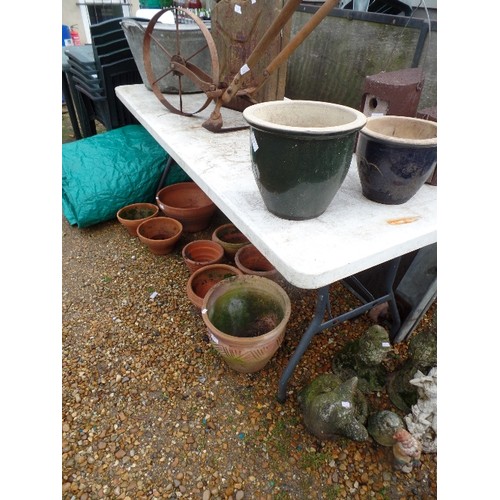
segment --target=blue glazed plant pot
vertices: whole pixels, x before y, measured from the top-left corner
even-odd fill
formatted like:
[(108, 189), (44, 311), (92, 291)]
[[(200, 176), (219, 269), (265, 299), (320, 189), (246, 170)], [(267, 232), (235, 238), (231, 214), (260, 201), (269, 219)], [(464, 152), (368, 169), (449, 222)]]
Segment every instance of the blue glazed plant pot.
[(299, 100), (266, 101), (246, 108), (243, 112), (243, 117), (250, 125), (250, 145), (253, 174), (267, 210), (281, 218), (292, 220), (306, 220), (320, 216), (328, 207), (345, 179), (352, 159), (357, 132), (366, 124), (366, 116), (355, 109), (327, 102)]
[(383, 204), (396, 205), (405, 203), (413, 197), (428, 179), (437, 162), (437, 126), (435, 122), (410, 117), (396, 116), (382, 116), (368, 118), (366, 126), (360, 131), (356, 148), (356, 157), (359, 176), (363, 195), (368, 199)]

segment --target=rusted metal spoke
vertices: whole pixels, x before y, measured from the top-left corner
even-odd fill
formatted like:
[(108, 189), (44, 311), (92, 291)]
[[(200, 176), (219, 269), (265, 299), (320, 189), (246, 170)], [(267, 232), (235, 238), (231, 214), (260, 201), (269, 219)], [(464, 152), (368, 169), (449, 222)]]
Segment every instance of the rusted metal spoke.
[(176, 45), (177, 55), (181, 54), (180, 53), (180, 38), (179, 19), (179, 13), (178, 9), (175, 9), (176, 17)]
[(186, 62), (190, 60), (205, 50), (208, 49), (208, 44), (205, 44), (205, 45), (196, 51), (196, 52), (189, 56), (184, 58), (184, 59)]
[(152, 83), (156, 84), (165, 77), (172, 73), (173, 71), (173, 69), (170, 69), (165, 73), (160, 76), (155, 80)]
[(183, 109), (182, 88), (182, 79), (181, 75), (178, 76), (178, 80), (179, 92), (178, 91), (179, 99), (179, 104), (180, 110), (181, 112), (185, 111)]
[(150, 33), (150, 38), (157, 43), (158, 48), (163, 52), (171, 59), (173, 56), (162, 44), (154, 35), (153, 33)]

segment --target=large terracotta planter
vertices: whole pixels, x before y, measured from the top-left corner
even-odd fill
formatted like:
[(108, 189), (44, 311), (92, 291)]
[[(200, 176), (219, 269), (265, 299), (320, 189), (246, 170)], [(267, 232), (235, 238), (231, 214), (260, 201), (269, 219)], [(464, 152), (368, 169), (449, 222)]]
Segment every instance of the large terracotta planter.
[(253, 244), (248, 244), (238, 250), (235, 256), (235, 265), (245, 274), (260, 276), (270, 279), (275, 280), (280, 276), (276, 269)]
[(188, 297), (192, 304), (198, 308), (202, 307), (204, 297), (213, 286), (226, 278), (243, 274), (239, 269), (233, 266), (219, 263), (205, 266), (195, 271), (189, 278), (186, 286), (186, 290)]
[(119, 222), (123, 225), (130, 235), (137, 236), (137, 228), (144, 220), (152, 218), (158, 215), (159, 209), (157, 205), (150, 203), (135, 203), (123, 207), (117, 212), (116, 216)]
[(220, 263), (224, 256), (224, 249), (217, 242), (210, 240), (193, 240), (182, 248), (182, 255), (183, 259), (191, 274), (197, 270), (208, 265)]
[(250, 149), (253, 173), (259, 190), (267, 209), (276, 216), (292, 220), (304, 220), (318, 217), (327, 209), (345, 179), (352, 159), (357, 133), (366, 123), (366, 116), (358, 110), (332, 103), (301, 100), (286, 100), (258, 103), (243, 110), (243, 116), (250, 125)]
[(147, 245), (151, 252), (156, 255), (165, 255), (171, 252), (182, 234), (182, 224), (175, 219), (164, 217), (155, 217), (146, 220), (139, 225), (137, 229), (137, 234), (140, 240), (143, 244)]
[(211, 344), (220, 354), (229, 367), (239, 372), (247, 373), (258, 371), (266, 365), (279, 348), (284, 338), (286, 326), (290, 318), (291, 308), (290, 299), (282, 287), (267, 278), (251, 275), (243, 275), (223, 280), (212, 288), (205, 296), (202, 307), (202, 317), (207, 327)]
[(220, 226), (215, 229), (212, 234), (212, 240), (220, 244), (224, 249), (225, 253), (228, 258), (233, 259), (237, 251), (242, 247), (250, 243), (247, 237), (232, 223), (228, 223)]
[(405, 203), (412, 198), (425, 183), (436, 166), (437, 158), (437, 122), (410, 117), (398, 116), (380, 116), (369, 118), (365, 127), (360, 131), (356, 151), (358, 171), (363, 195), (370, 200), (383, 204), (396, 205)]
[(207, 228), (211, 219), (215, 212), (217, 207), (196, 183), (192, 182), (181, 182), (164, 187), (157, 193), (156, 200), (160, 209), (166, 216), (174, 218), (178, 220), (182, 223), (184, 231), (191, 233), (200, 231)]

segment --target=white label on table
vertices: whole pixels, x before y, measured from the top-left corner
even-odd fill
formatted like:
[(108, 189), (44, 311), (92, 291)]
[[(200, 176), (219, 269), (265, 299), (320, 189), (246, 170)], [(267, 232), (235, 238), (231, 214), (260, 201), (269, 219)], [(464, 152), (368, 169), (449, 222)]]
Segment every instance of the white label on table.
[(250, 71), (249, 65), (245, 64), (240, 68), (240, 73), (242, 76), (246, 73)]
[(241, 6), (237, 4), (234, 7), (234, 11), (239, 14), (243, 13), (242, 12)]
[(382, 347), (390, 347), (390, 343), (388, 342), (382, 342)]
[(250, 134), (251, 141), (252, 147), (252, 148), (254, 152), (258, 150), (259, 146), (258, 147), (257, 141), (254, 134), (253, 129)]
[(342, 401), (341, 403), (342, 407), (346, 408), (350, 408), (351, 407), (351, 403), (348, 401)]

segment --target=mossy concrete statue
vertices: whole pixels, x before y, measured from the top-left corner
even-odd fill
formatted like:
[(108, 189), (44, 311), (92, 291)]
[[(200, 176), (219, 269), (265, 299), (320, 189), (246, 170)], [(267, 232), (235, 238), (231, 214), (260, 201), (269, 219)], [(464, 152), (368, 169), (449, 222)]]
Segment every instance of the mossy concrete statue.
[(393, 446), (397, 442), (393, 435), (400, 429), (405, 428), (403, 420), (399, 415), (389, 410), (384, 410), (371, 414), (368, 418), (367, 429), (371, 437), (380, 445), (388, 447)]
[(367, 393), (381, 390), (385, 386), (387, 373), (382, 363), (391, 349), (388, 331), (379, 325), (373, 325), (357, 339), (349, 343), (333, 358), (332, 365), (332, 371), (344, 380), (351, 377), (356, 376), (359, 380), (358, 387), (362, 392)]
[(357, 389), (358, 379), (354, 377), (344, 382), (335, 374), (327, 373), (319, 376), (314, 380), (299, 393), (298, 398), (303, 414), (304, 424), (309, 431), (321, 440), (332, 439), (341, 436), (357, 441), (364, 441), (369, 439), (368, 432), (364, 425), (367, 418), (368, 408), (366, 400), (362, 392)]
[(408, 346), (408, 359), (399, 370), (394, 373), (388, 378), (387, 389), (388, 394), (393, 404), (398, 408), (406, 413), (410, 413), (413, 405), (417, 404), (418, 398), (418, 391), (416, 386), (411, 383), (417, 372), (428, 373), (431, 368), (437, 366), (437, 336), (435, 332), (425, 330), (410, 338)]

